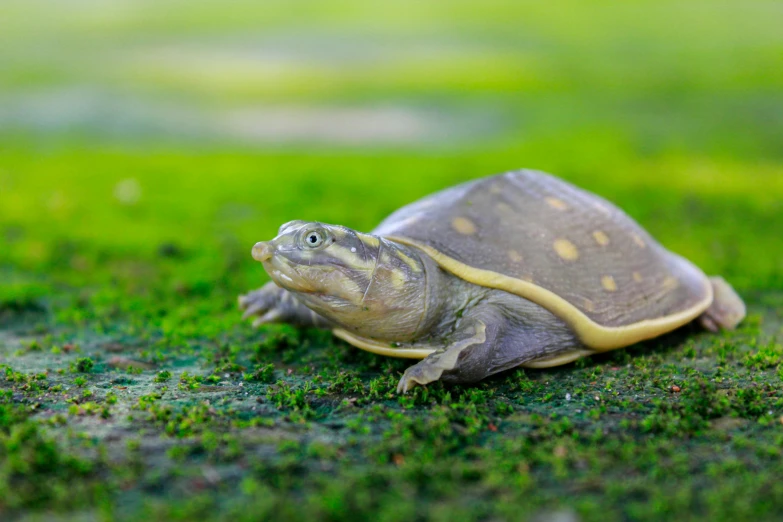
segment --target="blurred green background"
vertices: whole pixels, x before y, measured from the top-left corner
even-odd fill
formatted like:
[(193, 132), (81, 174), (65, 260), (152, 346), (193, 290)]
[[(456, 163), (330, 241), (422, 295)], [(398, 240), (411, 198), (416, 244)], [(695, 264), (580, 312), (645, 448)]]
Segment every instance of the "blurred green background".
[[(12, 355), (32, 334), (48, 345), (78, 342), (98, 362), (107, 341), (138, 347), (163, 339), (154, 352), (142, 347), (135, 357), (159, 368), (215, 365), (202, 347), (259, 336), (239, 320), (235, 296), (266, 281), (266, 275), (248, 254), (255, 241), (272, 238), (280, 224), (292, 219), (313, 219), (369, 230), (397, 207), (453, 183), (522, 167), (549, 171), (618, 203), (671, 249), (690, 258), (708, 272), (723, 274), (762, 313), (783, 285), (783, 3), (771, 1), (676, 1), (450, 2), (124, 0), (3, 0), (0, 4), (0, 316), (4, 362), (25, 373), (68, 364), (34, 354)], [(99, 365), (92, 382), (111, 382), (113, 368)], [(138, 381), (151, 386), (156, 373), (145, 366)]]
[[(663, 241), (711, 271), (729, 275), (741, 288), (781, 284), (781, 225), (783, 106), (781, 6), (776, 2), (634, 2), (619, 6), (603, 2), (568, 2), (554, 5), (531, 2), (316, 2), (241, 1), (224, 4), (202, 1), (49, 2), (6, 0), (0, 8), (0, 218), (5, 231), (4, 263), (49, 275), (65, 260), (59, 242), (76, 242), (111, 256), (143, 257), (169, 241), (210, 259), (226, 254), (225, 240), (246, 247), (273, 234), (279, 224), (293, 218), (318, 219), (369, 230), (390, 211), (420, 196), (463, 180), (523, 167), (547, 170), (618, 202)], [(106, 267), (96, 259), (84, 259), (92, 274)], [(237, 269), (259, 273), (249, 262)], [(69, 255), (92, 255), (75, 247)]]

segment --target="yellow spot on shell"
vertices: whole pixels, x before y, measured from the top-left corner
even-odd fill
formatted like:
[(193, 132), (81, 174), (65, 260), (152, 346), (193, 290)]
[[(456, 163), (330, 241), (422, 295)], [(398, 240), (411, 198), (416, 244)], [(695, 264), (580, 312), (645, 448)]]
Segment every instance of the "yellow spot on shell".
[(642, 275), (638, 272), (633, 272), (633, 277), (634, 281), (639, 282), (641, 282), (643, 279)]
[(523, 258), (521, 254), (515, 250), (509, 250), (508, 252), (508, 256), (510, 260), (516, 263), (521, 262)]
[(476, 226), (470, 219), (463, 217), (455, 217), (452, 222), (452, 226), (455, 230), (461, 234), (466, 235), (472, 235), (476, 233)]
[(584, 310), (588, 312), (592, 312), (595, 310), (595, 306), (593, 301), (589, 299), (585, 298), (583, 300), (583, 306)]
[(502, 188), (497, 184), (492, 184), (490, 187), (490, 193), (496, 195), (502, 193)]
[(677, 287), (679, 283), (677, 279), (671, 276), (669, 276), (664, 279), (663, 286), (666, 290), (671, 290)]
[(646, 243), (643, 238), (639, 235), (637, 234), (633, 234), (633, 239), (636, 244), (641, 248), (645, 248), (646, 247)]
[(559, 199), (552, 197), (548, 197), (544, 199), (550, 206), (558, 210), (567, 210), (568, 206), (566, 203)]
[(595, 240), (599, 245), (604, 246), (608, 245), (610, 241), (608, 235), (602, 231), (598, 230), (592, 233)]
[(506, 214), (509, 214), (513, 212), (513, 210), (511, 206), (505, 203), (501, 202), (496, 205), (498, 212)]
[(579, 258), (579, 253), (577, 247), (567, 239), (558, 239), (553, 243), (553, 247), (559, 256), (563, 259), (569, 261), (575, 260)]
[(615, 281), (613, 277), (607, 275), (602, 277), (601, 282), (604, 289), (608, 291), (613, 292), (617, 290), (617, 286)]

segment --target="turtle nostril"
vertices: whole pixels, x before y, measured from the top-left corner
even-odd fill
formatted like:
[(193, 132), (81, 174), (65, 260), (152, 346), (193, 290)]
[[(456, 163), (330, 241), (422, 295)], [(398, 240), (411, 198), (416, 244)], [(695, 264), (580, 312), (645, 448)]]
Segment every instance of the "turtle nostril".
[(252, 251), (252, 255), (254, 259), (260, 262), (264, 262), (268, 260), (272, 257), (274, 250), (272, 246), (266, 242), (259, 242), (254, 245)]

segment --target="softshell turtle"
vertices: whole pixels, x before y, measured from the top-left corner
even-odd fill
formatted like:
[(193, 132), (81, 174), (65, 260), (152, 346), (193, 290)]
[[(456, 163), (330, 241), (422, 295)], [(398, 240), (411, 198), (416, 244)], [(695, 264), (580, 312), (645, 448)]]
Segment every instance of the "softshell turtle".
[(707, 276), (687, 260), (665, 249), (623, 211), (601, 198), (550, 175), (538, 171), (522, 170), (480, 179), (438, 192), (396, 211), (370, 234), (317, 222), (292, 221), (282, 226), (275, 240), (256, 243), (251, 252), (274, 281), (238, 300), (247, 317), (256, 315), (255, 324), (281, 322), (332, 329), (334, 335), (359, 348), (382, 355), (422, 360), (404, 371), (397, 392), (436, 381), (469, 383), (517, 366), (540, 368), (564, 364), (584, 356), (619, 348), (664, 334), (696, 319), (709, 330), (732, 329), (745, 317), (745, 304), (723, 278)]

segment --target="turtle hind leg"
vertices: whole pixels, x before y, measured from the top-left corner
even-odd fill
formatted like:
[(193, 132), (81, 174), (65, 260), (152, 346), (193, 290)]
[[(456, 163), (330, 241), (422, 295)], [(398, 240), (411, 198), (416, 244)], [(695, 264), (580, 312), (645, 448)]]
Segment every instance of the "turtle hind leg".
[(746, 317), (746, 307), (743, 301), (733, 288), (721, 277), (714, 276), (709, 278), (713, 288), (713, 301), (709, 308), (699, 317), (700, 324), (706, 329), (713, 332), (717, 332), (721, 330), (733, 330)]

